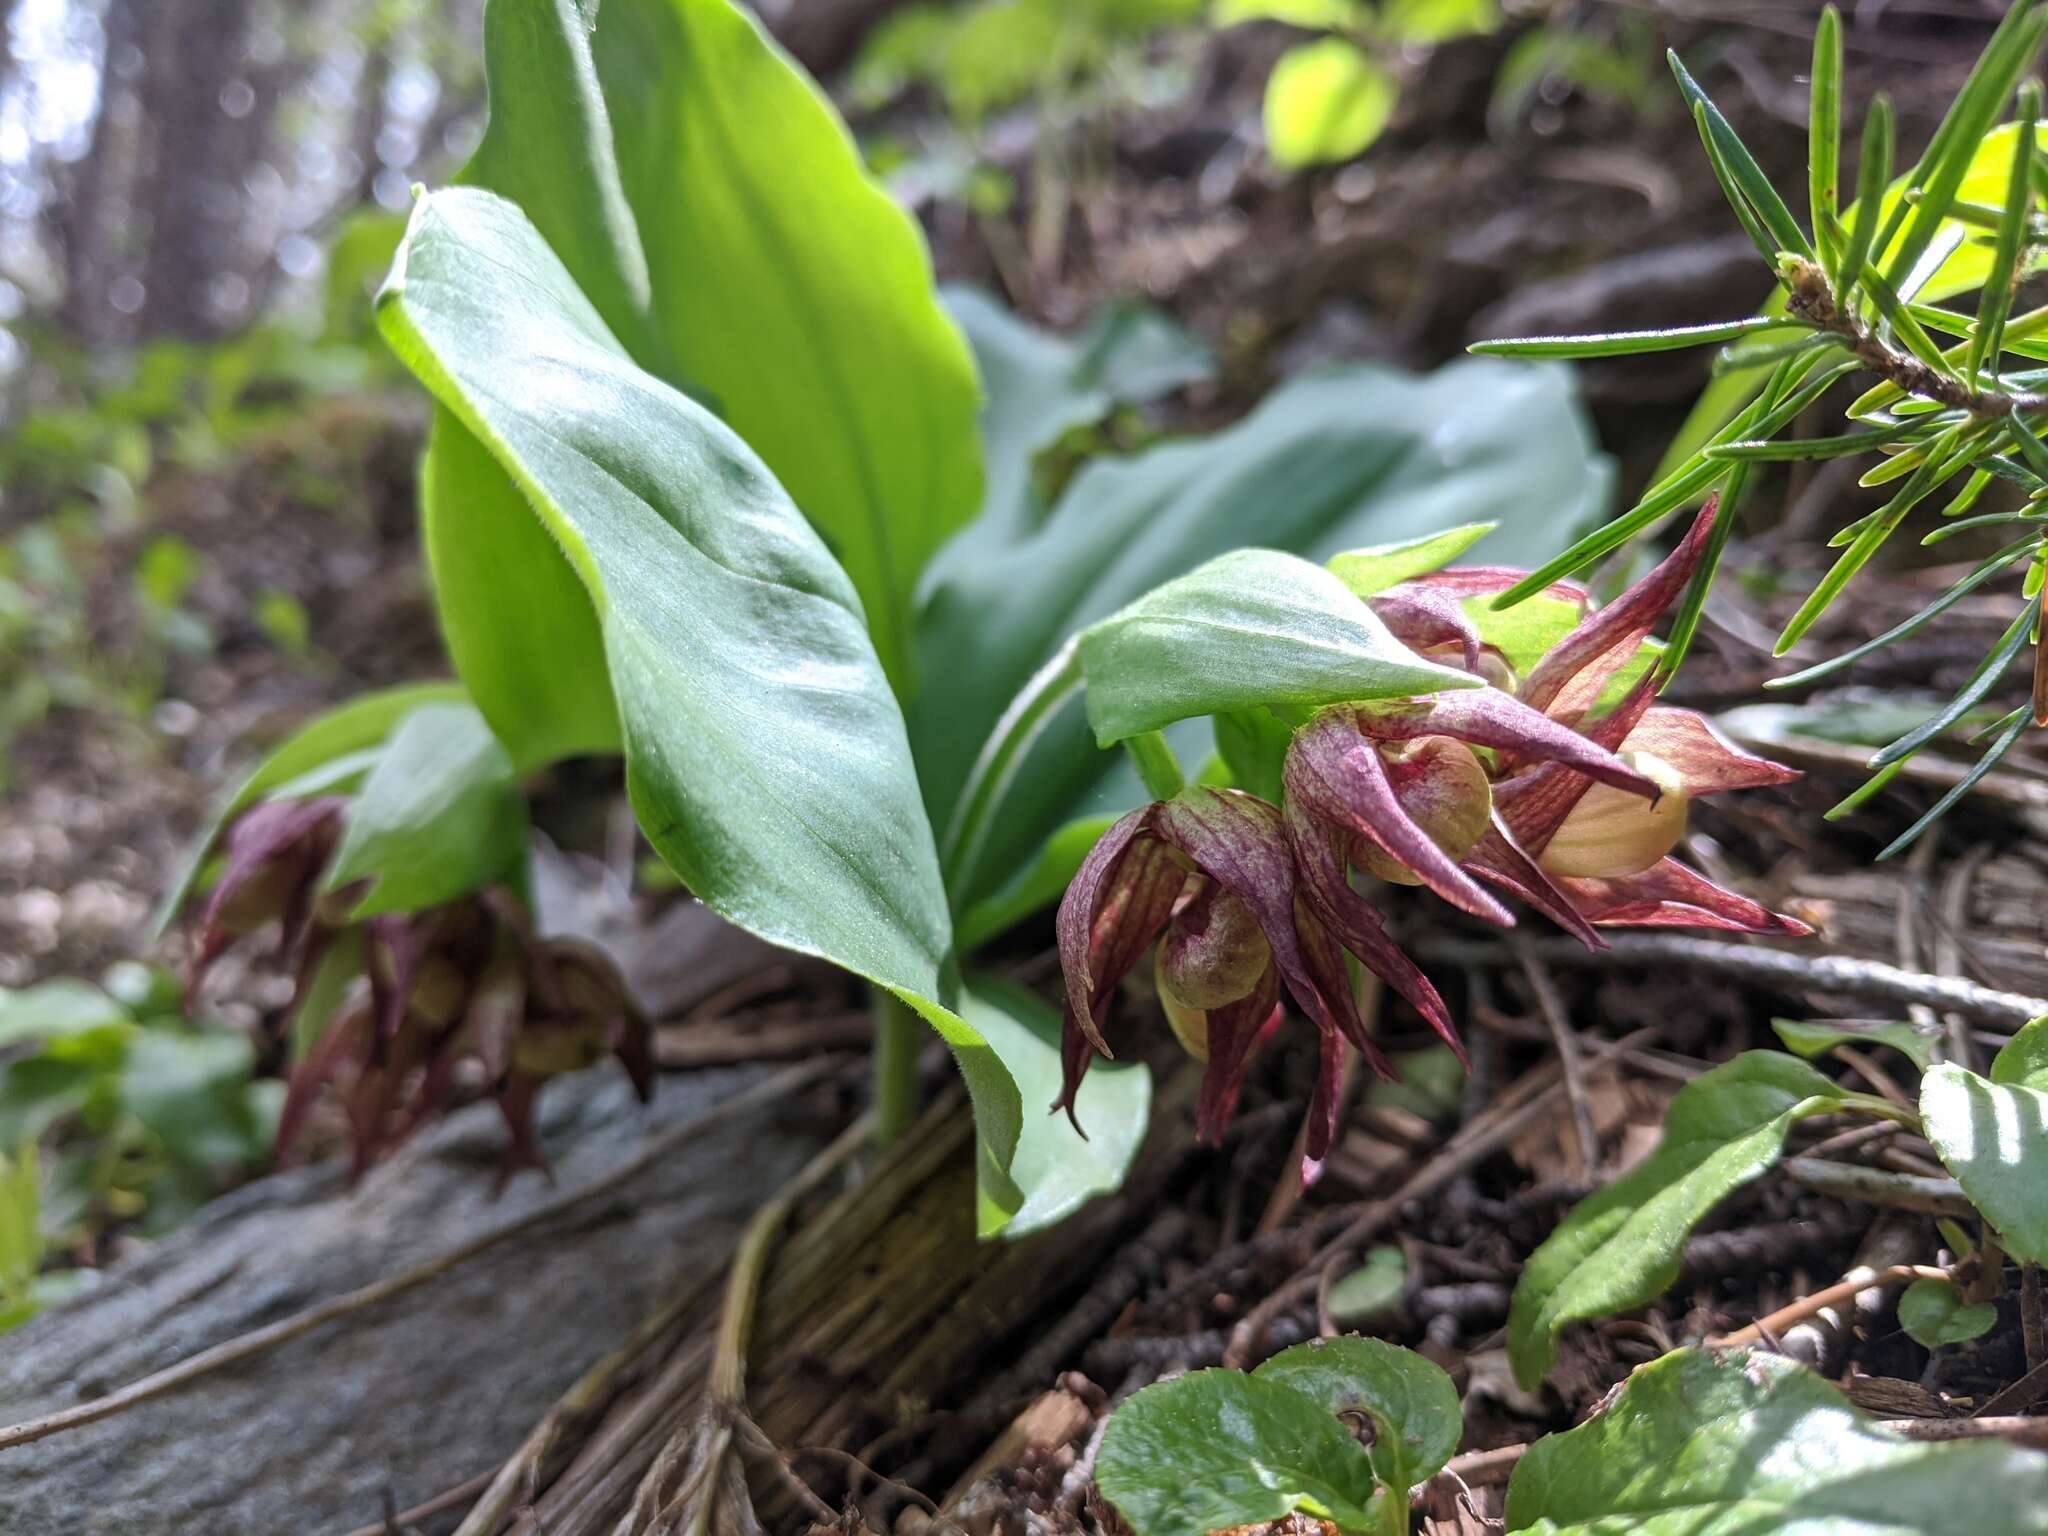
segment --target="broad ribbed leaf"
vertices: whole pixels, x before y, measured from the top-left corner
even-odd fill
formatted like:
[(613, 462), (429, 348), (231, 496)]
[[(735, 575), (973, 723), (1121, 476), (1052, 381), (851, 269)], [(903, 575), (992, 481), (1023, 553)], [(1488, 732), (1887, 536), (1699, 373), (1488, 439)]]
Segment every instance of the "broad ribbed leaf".
[(1398, 698), (1480, 685), (1481, 679), (1455, 668), (1426, 661), (1395, 640), (1380, 620), (1335, 576), (1321, 566), (1275, 550), (1247, 549), (1224, 555), (1154, 591), (1082, 633), (1078, 649), (1087, 689), (1085, 707), (1098, 744), (1104, 746), (1193, 717), (1263, 706), (1315, 707), (1336, 702)]
[(1517, 1379), (1528, 1389), (1538, 1386), (1554, 1362), (1557, 1336), (1570, 1322), (1606, 1317), (1647, 1304), (1676, 1280), (1685, 1238), (1714, 1205), (1776, 1163), (1794, 1120), (1833, 1107), (1840, 1095), (1833, 1082), (1799, 1060), (1776, 1052), (1750, 1051), (1682, 1087), (1667, 1111), (1663, 1139), (1653, 1153), (1626, 1175), (1579, 1204), (1527, 1261), (1513, 1295), (1508, 1326), (1508, 1351)]
[(1094, 1471), (1098, 1486), (1136, 1536), (1197, 1536), (1282, 1518), (1297, 1509), (1332, 1520), (1342, 1529), (1361, 1532), (1385, 1529), (1372, 1505), (1377, 1489), (1372, 1463), (1349, 1429), (1320, 1403), (1287, 1385), (1229, 1370), (1209, 1369), (1145, 1388), (1116, 1409), (1104, 1435)]
[(525, 803), (510, 759), (474, 706), (466, 702), (422, 704), (398, 724), (349, 805), (343, 838), (322, 883), (330, 891), (368, 882), (351, 914), (356, 920), (383, 913), (414, 911), (451, 901), (510, 874), (524, 858), (527, 828)]
[(604, 0), (591, 45), (598, 79), (613, 107), (617, 166), (645, 248), (659, 338), (688, 386), (702, 390), (787, 489), (853, 579), (887, 675), (908, 696), (914, 587), (927, 560), (981, 505), (982, 473), (975, 424), (980, 392), (972, 354), (938, 301), (920, 228), (867, 173), (858, 148), (823, 94), (746, 13), (724, 0)]
[[(1469, 360), (1424, 377), (1364, 364), (1309, 375), (1278, 388), (1244, 421), (1206, 437), (1162, 444), (1127, 458), (1098, 460), (1078, 473), (1048, 515), (963, 563), (942, 555), (920, 618), (921, 689), (910, 713), (913, 745), (933, 824), (946, 826), (968, 771), (1005, 706), (1069, 636), (1218, 554), (1252, 543), (1322, 561), (1347, 549), (1404, 541), (1478, 521), (1502, 523), (1476, 553), (1489, 562), (1533, 563), (1552, 552), (1605, 507), (1612, 472), (1593, 444), (1563, 370)], [(1063, 711), (1025, 761), (971, 876), (954, 895), (970, 905), (1034, 861), (1048, 837), (1076, 816), (1107, 814), (1140, 802), (1142, 790), (1115, 755), (1094, 748), (1078, 702)]]
[[(977, 507), (981, 480), (973, 424), (978, 392), (971, 356), (937, 300), (919, 230), (871, 179), (831, 106), (746, 14), (718, 0), (490, 0), (485, 34), (491, 123), (464, 180), (507, 196), (523, 208), (628, 354), (645, 370), (711, 404), (768, 463), (851, 575), (887, 671), (900, 690), (908, 679), (913, 587), (927, 558)], [(621, 746), (603, 675), (604, 645), (583, 587), (499, 468), (440, 413), (423, 483), (425, 539), (448, 646), (470, 691), (521, 768)]]
[(1161, 312), (1132, 302), (1107, 305), (1071, 338), (1034, 328), (983, 290), (956, 284), (943, 290), (944, 303), (969, 340), (987, 391), (979, 422), (987, 485), (981, 515), (936, 560), (933, 579), (973, 563), (985, 552), (1026, 535), (1046, 512), (1031, 475), (1036, 456), (1071, 430), (1098, 422), (1117, 405), (1147, 401), (1209, 376), (1215, 364), (1208, 347)]
[[(970, 1086), (991, 1174), (1007, 1167), (1022, 1113), (1015, 1087), (985, 1042), (949, 1010), (951, 937), (947, 908), (899, 714), (846, 576), (757, 455), (703, 407), (636, 367), (515, 205), (482, 191), (450, 190), (421, 199), (378, 310), (390, 344), (513, 479), (584, 585), (601, 622), (610, 684), (625, 733), (628, 786), (641, 824), (655, 848), (705, 903), (744, 928), (785, 947), (821, 956), (894, 991), (930, 1019), (954, 1048)], [(998, 1175), (987, 1193), (1006, 1215), (1018, 1192)]]
[(268, 754), (224, 800), (188, 854), (178, 876), (157, 909), (156, 922), (159, 930), (175, 916), (212, 855), (214, 845), (228, 822), (253, 803), (338, 763), (356, 763), (367, 769), (377, 750), (401, 720), (426, 704), (461, 703), (467, 698), (461, 685), (442, 681), (398, 686), (366, 693), (310, 721)]
[(1942, 1536), (1966, 1527), (1975, 1536), (2035, 1536), (2048, 1531), (2048, 1457), (1995, 1440), (1915, 1443), (1882, 1428), (1835, 1387), (1787, 1359), (1766, 1354), (1715, 1355), (1684, 1348), (1635, 1371), (1612, 1406), (1579, 1428), (1538, 1441), (1519, 1462), (1507, 1495), (1506, 1530), (1559, 1536), (1760, 1536), (1766, 1532), (1821, 1536)]

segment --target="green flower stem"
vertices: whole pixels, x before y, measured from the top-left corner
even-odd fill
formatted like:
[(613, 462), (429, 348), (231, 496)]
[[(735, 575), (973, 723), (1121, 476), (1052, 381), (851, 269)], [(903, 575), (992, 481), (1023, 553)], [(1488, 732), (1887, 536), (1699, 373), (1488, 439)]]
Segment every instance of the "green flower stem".
[(962, 789), (940, 847), (942, 880), (957, 910), (984, 845), (996, 811), (1029, 750), (1060, 709), (1079, 691), (1082, 680), (1075, 642), (1070, 638), (1024, 686), (994, 726)]
[(1149, 731), (1125, 739), (1122, 743), (1152, 798), (1161, 801), (1172, 799), (1184, 789), (1186, 781), (1181, 765), (1163, 734), (1158, 731)]
[(872, 1106), (874, 1117), (874, 1140), (877, 1146), (886, 1147), (911, 1126), (919, 1107), (918, 1059), (927, 1031), (924, 1022), (907, 1004), (886, 989), (877, 988), (873, 993)]

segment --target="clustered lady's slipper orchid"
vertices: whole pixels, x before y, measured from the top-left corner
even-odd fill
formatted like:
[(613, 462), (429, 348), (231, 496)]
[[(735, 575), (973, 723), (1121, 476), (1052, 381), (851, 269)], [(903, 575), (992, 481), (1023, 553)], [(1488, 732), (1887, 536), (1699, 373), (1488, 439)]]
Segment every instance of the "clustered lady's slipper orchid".
[(451, 1101), (466, 1063), (476, 1063), (509, 1129), (500, 1182), (524, 1166), (547, 1170), (531, 1124), (534, 1102), (543, 1080), (616, 1053), (643, 1100), (652, 1090), (651, 1030), (608, 955), (584, 943), (534, 935), (518, 898), (497, 887), (427, 910), (350, 920), (360, 890), (320, 891), (321, 877), (345, 829), (348, 801), (341, 797), (266, 802), (243, 813), (225, 833), (223, 870), (204, 912), (188, 980), (189, 993), (231, 943), (279, 920), (281, 950), (292, 959), (298, 984), (289, 1017), (306, 998), (322, 962), (352, 926), (361, 933), (361, 976), (292, 1073), (275, 1140), (279, 1157), (290, 1151), (321, 1093), (335, 1093), (351, 1128), (353, 1179)]
[(1423, 575), (1366, 599), (1391, 632), (1414, 650), (1483, 677), (1489, 685), (1412, 699), (1324, 707), (1294, 733), (1283, 768), (1284, 809), (1241, 791), (1198, 786), (1124, 816), (1097, 842), (1062, 900), (1057, 927), (1067, 989), (1062, 1106), (1069, 1111), (1091, 1056), (1109, 1053), (1101, 1031), (1113, 992), (1156, 938), (1158, 993), (1178, 1039), (1206, 1065), (1197, 1130), (1213, 1139), (1232, 1111), (1254, 1050), (1279, 1026), (1283, 989), (1320, 1031), (1320, 1066), (1308, 1124), (1305, 1173), (1312, 1176), (1334, 1138), (1341, 1053), (1347, 1042), (1384, 1076), (1390, 1068), (1365, 1031), (1342, 961), (1347, 950), (1413, 1006), (1462, 1059), (1457, 1031), (1438, 992), (1389, 937), (1377, 909), (1352, 887), (1352, 870), (1431, 889), (1462, 910), (1506, 927), (1515, 919), (1486, 885), (1523, 899), (1596, 948), (1596, 925), (1692, 926), (1800, 936), (1807, 927), (1715, 884), (1669, 855), (1684, 833), (1689, 802), (1702, 795), (1783, 782), (1797, 774), (1732, 746), (1698, 713), (1655, 704), (1648, 674), (1605, 710), (1601, 700), (1696, 571), (1718, 514), (1711, 500), (1674, 553), (1613, 603), (1594, 610), (1583, 588), (1561, 583), (1550, 590), (1584, 615), (1523, 677), (1480, 637), (1458, 600), (1504, 592), (1526, 573), (1491, 567)]

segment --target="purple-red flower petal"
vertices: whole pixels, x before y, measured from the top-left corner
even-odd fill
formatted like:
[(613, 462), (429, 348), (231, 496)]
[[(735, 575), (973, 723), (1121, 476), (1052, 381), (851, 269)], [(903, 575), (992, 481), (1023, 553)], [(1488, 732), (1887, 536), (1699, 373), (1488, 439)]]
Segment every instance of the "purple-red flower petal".
[(1496, 887), (1503, 889), (1543, 913), (1593, 951), (1609, 947), (1572, 903), (1570, 897), (1516, 842), (1497, 814), (1490, 829), (1468, 855), (1465, 866)]
[(1692, 798), (1730, 791), (1781, 784), (1800, 778), (1799, 771), (1752, 754), (1729, 741), (1707, 718), (1694, 711), (1666, 706), (1650, 706), (1622, 741), (1624, 750), (1646, 753), (1666, 763), (1676, 772), (1687, 795)]
[(1608, 680), (1633, 657), (1654, 626), (1683, 592), (1704, 555), (1718, 513), (1718, 496), (1709, 496), (1684, 539), (1668, 557), (1614, 601), (1598, 609), (1548, 651), (1523, 680), (1519, 697), (1532, 707), (1570, 723), (1596, 703)]
[(281, 920), (285, 948), (296, 945), (310, 914), (313, 888), (338, 839), (347, 802), (339, 796), (267, 801), (242, 813), (230, 824), (222, 840), (224, 865), (201, 916), (199, 940), (188, 971), (187, 994), (195, 995), (207, 971), (229, 945), (272, 919)]
[(1455, 906), (1497, 924), (1511, 927), (1514, 919), (1505, 907), (1479, 887), (1403, 808), (1375, 744), (1361, 734), (1346, 710), (1322, 712), (1297, 732), (1284, 761), (1283, 780), (1288, 801), (1317, 821), (1365, 836)]
[(1366, 599), (1366, 603), (1398, 641), (1419, 652), (1442, 647), (1457, 647), (1467, 671), (1479, 671), (1480, 637), (1454, 596), (1427, 588), (1401, 585)]
[[(1349, 885), (1344, 863), (1335, 848), (1337, 834), (1296, 813), (1289, 814), (1303, 885), (1303, 897), (1332, 938), (1416, 1009), (1433, 1030), (1464, 1059), (1464, 1049), (1447, 1008), (1431, 982), (1387, 934), (1380, 913)], [(1368, 1041), (1365, 1052), (1376, 1073), (1388, 1075), (1386, 1061)]]
[(1109, 999), (1167, 920), (1186, 880), (1186, 872), (1156, 838), (1147, 835), (1156, 807), (1145, 806), (1112, 824), (1091, 850), (1062, 898), (1055, 925), (1067, 992), (1067, 1017), (1095, 1051), (1111, 1056), (1100, 1030)]
[(1753, 900), (1722, 888), (1674, 858), (1667, 857), (1646, 871), (1612, 879), (1562, 878), (1557, 881), (1579, 911), (1592, 923), (1608, 926), (1694, 927), (1797, 937), (1809, 936), (1813, 929), (1796, 919), (1773, 912)]
[(1208, 1057), (1198, 1100), (1196, 1132), (1199, 1139), (1217, 1141), (1235, 1109), (1249, 1065), (1259, 1047), (1276, 1031), (1286, 1015), (1279, 1003), (1279, 978), (1270, 967), (1250, 995), (1207, 1013)]
[(1598, 743), (1497, 688), (1454, 689), (1424, 698), (1385, 705), (1356, 706), (1346, 711), (1360, 733), (1377, 740), (1400, 741), (1442, 734), (1475, 746), (1565, 765), (1595, 780), (1654, 799), (1656, 786)]

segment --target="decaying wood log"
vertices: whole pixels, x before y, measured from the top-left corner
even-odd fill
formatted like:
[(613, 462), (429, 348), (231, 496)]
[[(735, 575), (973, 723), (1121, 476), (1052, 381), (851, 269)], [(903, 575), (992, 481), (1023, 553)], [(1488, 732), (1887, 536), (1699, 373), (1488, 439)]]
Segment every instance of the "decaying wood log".
[[(491, 1248), (429, 1284), (106, 1420), (0, 1454), (0, 1530), (40, 1536), (269, 1536), (350, 1532), (420, 1503), (502, 1462), (563, 1388), (669, 1294), (715, 1276), (748, 1214), (825, 1141), (834, 1124), (802, 1096), (740, 1116), (588, 1206)], [(418, 1264), (595, 1178), (634, 1155), (652, 1134), (695, 1117), (768, 1074), (753, 1067), (668, 1078), (644, 1110), (612, 1069), (553, 1083), (541, 1101), (541, 1131), (558, 1183), (526, 1175), (494, 1201), (490, 1190), (504, 1132), (492, 1105), (479, 1104), (426, 1131), (349, 1192), (333, 1164), (275, 1174), (222, 1199), (189, 1226), (108, 1271), (97, 1289), (0, 1341), (0, 1418), (11, 1423), (91, 1397), (309, 1305)]]

